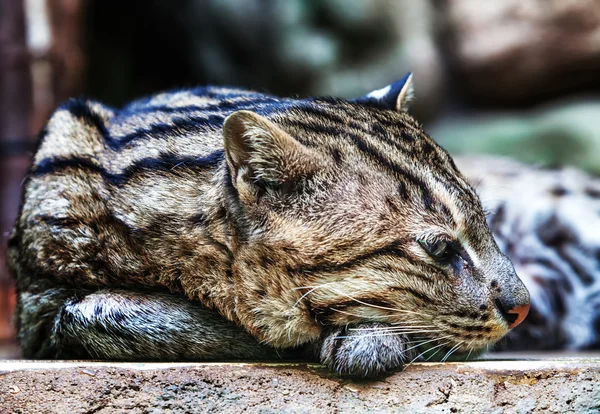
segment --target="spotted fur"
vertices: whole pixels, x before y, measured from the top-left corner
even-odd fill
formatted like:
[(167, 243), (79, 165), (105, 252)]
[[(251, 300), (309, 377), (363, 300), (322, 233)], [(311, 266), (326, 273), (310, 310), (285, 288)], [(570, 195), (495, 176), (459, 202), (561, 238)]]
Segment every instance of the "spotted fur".
[[(153, 357), (161, 359), (215, 358), (214, 346), (203, 344), (195, 354), (176, 351), (182, 344), (178, 320), (196, 320), (191, 311), (181, 312), (183, 296), (192, 305), (213, 309), (264, 344), (281, 349), (308, 347), (337, 371), (368, 375), (398, 367), (419, 355), (436, 358), (479, 350), (503, 337), (516, 319), (506, 311), (528, 303), (529, 296), (506, 256), (499, 250), (489, 230), (479, 198), (450, 158), (404, 110), (411, 91), (410, 77), (356, 101), (329, 98), (283, 99), (242, 90), (209, 87), (157, 95), (115, 110), (90, 100), (70, 100), (55, 112), (45, 127), (25, 185), (22, 209), (10, 241), (10, 259), (17, 278), (21, 343), (27, 356), (81, 356), (71, 349), (81, 349), (95, 357)], [(140, 319), (138, 332), (132, 314), (164, 313), (172, 305), (163, 330)], [(452, 254), (442, 260), (431, 255), (424, 246), (444, 242)], [(259, 344), (250, 346), (247, 358), (263, 354)], [(124, 310), (106, 312), (119, 302)], [(125, 352), (123, 343), (135, 348), (136, 352)], [(157, 345), (174, 351), (151, 351)], [(214, 321), (199, 322), (205, 329)]]
[(531, 167), (509, 159), (486, 157), (457, 158), (458, 164), (469, 179), (476, 184), (485, 206), (489, 210), (488, 221), (501, 250), (511, 258), (519, 275), (531, 293), (531, 312), (526, 321), (510, 333), (497, 349), (522, 350), (597, 349), (600, 345), (600, 179), (572, 168), (548, 169)]

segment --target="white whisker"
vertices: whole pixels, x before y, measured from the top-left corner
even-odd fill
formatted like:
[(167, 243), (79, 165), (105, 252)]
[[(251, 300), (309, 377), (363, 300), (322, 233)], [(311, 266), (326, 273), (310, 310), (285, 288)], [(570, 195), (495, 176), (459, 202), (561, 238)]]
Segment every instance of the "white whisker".
[[(334, 311), (351, 316), (352, 316), (360, 318), (365, 318), (365, 315), (362, 315), (349, 312), (333, 308), (329, 308)], [(367, 317), (370, 319), (375, 318), (389, 318), (394, 316), (396, 315), (371, 315)]]
[[(437, 345), (434, 347), (428, 349), (423, 352), (415, 357), (414, 359), (410, 361), (408, 365), (405, 367), (407, 368), (415, 362), (418, 358), (422, 356), (426, 353), (432, 350), (446, 345), (450, 343), (449, 342), (448, 340), (447, 342)], [(432, 354), (435, 355), (435, 354), (436, 353)]]
[(474, 348), (471, 347), (474, 341), (475, 341), (475, 337), (474, 339), (472, 339), (467, 347), (468, 348), (470, 349), (468, 354), (466, 358), (466, 360), (469, 360), (471, 354), (474, 349)]
[(436, 326), (432, 325), (406, 325), (406, 326), (399, 327), (401, 326), (378, 327), (367, 327), (355, 328), (351, 328), (348, 330), (355, 331), (384, 331), (400, 329), (409, 328), (407, 329), (426, 328), (436, 328)]
[[(329, 287), (330, 290), (336, 294), (346, 297), (356, 302), (365, 306), (379, 309), (388, 310), (400, 313), (407, 313), (419, 315), (419, 313), (411, 311), (393, 308), (377, 305), (367, 303), (353, 297), (345, 293)], [(326, 284), (319, 286), (322, 287), (326, 285)], [(333, 283), (332, 281), (328, 283)]]
[(422, 343), (426, 340), (430, 338), (427, 337), (416, 337), (412, 336), (412, 338), (421, 338), (416, 340), (404, 342), (405, 345), (408, 345), (418, 343)]
[[(310, 290), (305, 293), (296, 301), (292, 307), (296, 307), (304, 298), (313, 292), (317, 289), (321, 288), (333, 282), (329, 282), (317, 286), (311, 287)], [(293, 290), (297, 290), (301, 288), (294, 288), (296, 289), (291, 289)], [(308, 288), (306, 287), (301, 287), (304, 288)]]
[(409, 329), (405, 329), (405, 330), (383, 331), (385, 332), (373, 332), (369, 333), (369, 335), (374, 336), (381, 335), (381, 336), (385, 335), (398, 334), (404, 334), (429, 333), (433, 333), (442, 332), (442, 330), (436, 329), (437, 330), (425, 329), (417, 329), (413, 330)]
[(371, 304), (362, 301), (344, 293), (331, 289), (335, 293), (340, 295), (345, 296), (354, 301), (365, 306), (380, 309), (392, 311), (399, 313), (407, 313), (419, 315), (417, 312), (392, 308), (378, 305)]
[(431, 355), (425, 360), (427, 362), (437, 354), (441, 349), (442, 348), (440, 348), (435, 351), (437, 352), (435, 352)]
[(449, 335), (439, 338), (432, 339), (427, 341), (421, 342), (417, 345), (411, 347), (404, 350), (404, 352), (414, 349), (431, 342), (437, 341), (451, 337), (452, 335)]
[(343, 336), (337, 336), (336, 339), (349, 338), (356, 338), (373, 337), (394, 336), (401, 335), (405, 335), (419, 333), (433, 333), (440, 332), (440, 330), (429, 330), (427, 331), (420, 330), (416, 331), (401, 331), (390, 333), (382, 333), (368, 334), (352, 336), (347, 335)]
[[(297, 287), (290, 290), (310, 289), (293, 305), (295, 307), (302, 299), (313, 292), (317, 289), (323, 288), (327, 288), (337, 295), (343, 296), (362, 305), (373, 308), (391, 311), (395, 312), (396, 314), (400, 314), (405, 313), (410, 314), (421, 315), (417, 312), (406, 310), (387, 307), (378, 305), (370, 304), (355, 298), (343, 292), (341, 292), (328, 286), (329, 284), (336, 283), (334, 282), (329, 282), (321, 285), (313, 286), (307, 286)], [(329, 308), (338, 312), (339, 310), (333, 308)], [(359, 316), (358, 314), (353, 316)]]
[(461, 341), (453, 347), (448, 352), (441, 361), (441, 362), (445, 362), (452, 354), (453, 353), (465, 342), (463, 341)]
[(301, 287), (296, 287), (289, 290), (292, 291), (304, 289), (312, 289), (317, 287), (319, 286), (299, 286)]

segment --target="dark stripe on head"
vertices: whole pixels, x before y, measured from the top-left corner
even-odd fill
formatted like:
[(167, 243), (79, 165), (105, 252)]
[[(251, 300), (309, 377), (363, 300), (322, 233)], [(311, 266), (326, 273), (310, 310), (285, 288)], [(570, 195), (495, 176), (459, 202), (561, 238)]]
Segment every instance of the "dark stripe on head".
[(348, 136), (360, 150), (371, 158), (374, 159), (377, 164), (384, 166), (398, 175), (412, 186), (419, 189), (423, 195), (427, 194), (431, 197), (429, 188), (426, 182), (409, 171), (404, 169), (379, 152), (376, 148), (364, 141), (358, 136), (351, 134), (346, 134), (343, 136)]
[(289, 273), (298, 273), (309, 274), (323, 272), (329, 272), (333, 273), (358, 267), (377, 256), (395, 256), (409, 262), (416, 263), (414, 259), (409, 256), (402, 250), (402, 246), (406, 241), (397, 241), (391, 244), (357, 256), (343, 262), (328, 262), (326, 261), (310, 265), (301, 265), (295, 268), (288, 268)]
[(426, 304), (435, 303), (439, 302), (434, 298), (409, 287), (393, 287), (389, 289), (397, 292), (402, 292), (412, 296), (418, 299), (422, 302)]
[[(404, 131), (401, 124), (397, 120), (390, 122), (387, 117), (378, 116), (380, 111), (370, 113), (364, 118), (364, 108), (354, 108), (355, 104), (353, 104), (335, 99), (326, 99), (320, 98), (313, 101), (309, 100), (307, 105), (303, 105), (298, 107), (304, 113), (312, 115), (321, 123), (326, 122), (334, 123), (339, 129), (330, 134), (334, 136), (357, 132), (365, 135), (375, 135), (377, 139), (387, 143), (404, 153), (410, 152), (410, 148), (403, 146), (404, 142), (410, 142), (415, 141), (415, 137), (405, 133), (400, 134), (402, 139), (400, 140), (395, 137), (395, 132)], [(326, 103), (327, 106), (338, 105), (330, 108), (316, 105), (313, 103)], [(356, 122), (357, 116), (363, 115), (362, 123)], [(339, 113), (344, 110), (343, 114)]]
[(432, 211), (434, 210), (433, 205), (434, 207), (434, 200), (430, 192), (422, 190), (422, 200), (426, 210)]
[(435, 207), (440, 203), (436, 203), (427, 183), (422, 179), (411, 172), (402, 168), (390, 160), (375, 151), (374, 148), (370, 147), (366, 144), (357, 144), (358, 147), (370, 156), (377, 159), (377, 162), (384, 165), (399, 175), (403, 181), (400, 181), (398, 185), (398, 191), (402, 199), (408, 199), (410, 192), (408, 188), (414, 188), (420, 193), (422, 203), (425, 209), (429, 211), (435, 211)]
[(416, 141), (416, 137), (415, 137), (407, 131), (409, 130), (405, 128), (402, 128), (400, 132), (400, 136), (402, 140), (407, 141), (413, 143)]
[(302, 112), (302, 115), (310, 115), (315, 118), (309, 118), (309, 120), (322, 123), (329, 122), (339, 128), (336, 132), (336, 135), (342, 132), (348, 132), (348, 130), (353, 130), (365, 134), (370, 133), (368, 124), (364, 125), (355, 121), (355, 114), (347, 113), (343, 115), (339, 113), (341, 108), (332, 108), (315, 105), (315, 102), (310, 100), (298, 106), (297, 109)]
[(401, 211), (401, 207), (396, 202), (394, 199), (388, 196), (385, 197), (385, 202), (389, 210), (394, 213), (397, 213)]
[[(336, 137), (347, 132), (334, 126), (319, 123), (315, 120), (310, 119), (306, 120), (294, 119), (287, 119), (283, 124), (289, 127), (297, 128), (303, 131), (310, 132), (314, 133), (318, 135), (323, 135), (332, 137)], [(312, 146), (310, 142), (306, 142), (302, 137), (295, 136), (295, 138), (303, 144), (308, 146)]]
[(453, 226), (455, 226), (455, 222), (451, 212), (449, 208), (445, 205), (441, 203), (440, 202), (439, 207), (440, 211), (444, 218)]
[(398, 191), (398, 194), (402, 200), (405, 200), (409, 198), (409, 193), (408, 191), (405, 183), (401, 181), (402, 182), (399, 182), (397, 187)]
[(330, 151), (332, 157), (334, 161), (338, 166), (342, 164), (343, 158), (342, 152), (337, 148), (332, 148)]

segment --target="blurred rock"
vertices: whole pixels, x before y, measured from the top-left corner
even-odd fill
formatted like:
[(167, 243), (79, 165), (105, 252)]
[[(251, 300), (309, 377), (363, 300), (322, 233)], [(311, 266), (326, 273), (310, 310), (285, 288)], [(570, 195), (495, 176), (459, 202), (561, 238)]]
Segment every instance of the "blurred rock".
[(284, 96), (304, 96), (327, 95), (346, 97), (356, 97), (382, 87), (402, 77), (407, 72), (414, 71), (418, 99), (413, 112), (423, 120), (434, 113), (440, 100), (444, 69), (432, 35), (434, 14), (430, 3), (404, 0), (181, 0), (175, 3), (132, 0), (124, 3), (117, 0), (90, 0), (88, 33), (91, 52), (87, 75), (89, 94), (98, 99), (113, 104), (124, 103), (137, 96), (175, 87), (203, 84), (224, 84), (254, 89)]
[(486, 114), (477, 113), (459, 117), (448, 117), (430, 126), (427, 130), (441, 145), (454, 154), (494, 154), (508, 156), (529, 163), (545, 166), (576, 166), (600, 174), (600, 105), (600, 100), (591, 100), (560, 104), (541, 111)]
[(462, 78), (461, 87), (474, 96), (491, 101), (501, 100), (507, 103), (515, 103), (521, 100), (532, 101), (592, 85), (599, 85), (600, 81), (597, 75), (600, 65), (600, 0), (514, 0), (492, 1), (470, 0), (444, 0), (439, 14), (446, 28), (446, 35), (443, 39), (445, 53), (454, 69)]

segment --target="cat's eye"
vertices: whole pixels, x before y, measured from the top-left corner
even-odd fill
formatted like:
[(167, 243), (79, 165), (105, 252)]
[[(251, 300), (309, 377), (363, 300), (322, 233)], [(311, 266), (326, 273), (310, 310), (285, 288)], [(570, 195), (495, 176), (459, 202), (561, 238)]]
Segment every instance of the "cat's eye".
[(449, 242), (445, 240), (425, 241), (427, 240), (417, 240), (421, 246), (428, 254), (434, 258), (439, 260), (443, 260), (448, 259), (451, 254), (452, 254), (452, 250)]

